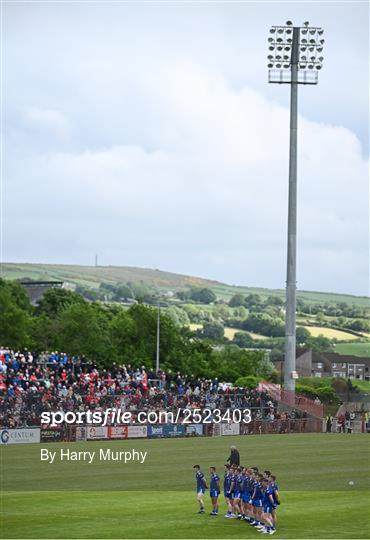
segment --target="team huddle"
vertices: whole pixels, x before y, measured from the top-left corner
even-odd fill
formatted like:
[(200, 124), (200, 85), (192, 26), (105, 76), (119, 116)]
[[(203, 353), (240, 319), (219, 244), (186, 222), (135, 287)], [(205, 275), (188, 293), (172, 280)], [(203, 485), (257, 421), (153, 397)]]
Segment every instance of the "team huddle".
[[(257, 467), (248, 468), (240, 466), (226, 464), (223, 482), (223, 489), (227, 509), (226, 518), (244, 520), (263, 534), (274, 534), (276, 530), (277, 519), (276, 512), (277, 507), (280, 503), (276, 477), (267, 470), (260, 474)], [(211, 516), (217, 516), (219, 511), (220, 479), (215, 467), (210, 467), (210, 484), (209, 488), (212, 505)], [(200, 507), (198, 514), (205, 514), (204, 495), (208, 488), (205, 476), (198, 465), (193, 465), (196, 472), (196, 483), (197, 497)]]

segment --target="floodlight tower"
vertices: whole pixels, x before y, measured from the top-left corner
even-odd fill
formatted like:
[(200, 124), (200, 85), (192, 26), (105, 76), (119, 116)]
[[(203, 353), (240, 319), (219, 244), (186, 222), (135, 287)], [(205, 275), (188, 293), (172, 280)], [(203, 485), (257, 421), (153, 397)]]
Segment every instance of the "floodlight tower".
[(322, 53), (324, 41), (322, 28), (310, 26), (309, 22), (305, 22), (302, 27), (293, 26), (292, 21), (288, 21), (282, 26), (272, 26), (268, 40), (268, 55), (269, 83), (290, 84), (290, 135), (288, 223), (287, 256), (286, 305), (284, 376), (284, 385), (287, 390), (295, 392), (296, 364), (296, 243), (297, 221), (297, 120), (298, 84), (318, 84), (318, 70), (322, 69), (323, 61)]
[(156, 344), (156, 373), (158, 374), (160, 367), (160, 299), (158, 299), (157, 312), (157, 323)]

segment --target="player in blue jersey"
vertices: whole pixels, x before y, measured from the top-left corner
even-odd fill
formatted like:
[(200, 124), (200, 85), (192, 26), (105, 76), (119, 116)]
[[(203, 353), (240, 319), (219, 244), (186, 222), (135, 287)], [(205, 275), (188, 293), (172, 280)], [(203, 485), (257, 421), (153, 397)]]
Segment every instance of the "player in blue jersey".
[(254, 511), (254, 519), (251, 523), (254, 527), (259, 527), (262, 525), (263, 499), (262, 485), (263, 475), (257, 473), (254, 476), (254, 483), (252, 497), (252, 503)]
[(280, 505), (278, 486), (276, 482), (276, 476), (270, 474), (269, 479), (269, 483), (273, 493), (272, 493), (274, 501), (274, 506), (272, 512), (272, 518), (274, 527), (276, 527), (277, 523), (277, 514), (276, 509), (277, 511), (277, 506)]
[(210, 480), (210, 493), (212, 504), (212, 508), (213, 508), (210, 514), (210, 515), (215, 516), (219, 515), (218, 514), (218, 499), (220, 492), (220, 479), (217, 473), (216, 472), (216, 468), (214, 467), (210, 467), (210, 471), (211, 475)]
[(229, 518), (232, 513), (232, 506), (230, 497), (231, 475), (231, 468), (229, 464), (225, 464), (224, 466), (225, 468), (223, 484), (223, 486), (225, 502), (227, 506), (227, 513), (225, 517)]
[(234, 510), (234, 495), (235, 473), (235, 466), (233, 465), (229, 467), (228, 472), (225, 478), (227, 489), (225, 493), (225, 498), (227, 506), (227, 514), (224, 516), (231, 519), (235, 517)]
[(235, 498), (237, 490), (237, 477), (238, 473), (236, 465), (232, 465), (230, 471), (231, 469), (231, 475), (230, 490), (229, 497), (232, 509), (232, 513), (229, 517), (234, 519), (237, 515), (238, 509), (238, 505), (236, 504), (236, 500)]
[(195, 470), (196, 487), (197, 499), (199, 503), (200, 508), (198, 513), (201, 514), (205, 513), (204, 506), (204, 494), (206, 489), (208, 489), (204, 475), (200, 469), (200, 465), (194, 465), (193, 469)]
[(243, 467), (239, 466), (236, 471), (236, 488), (234, 494), (234, 511), (237, 516), (237, 519), (241, 519), (244, 517), (242, 501), (242, 485), (244, 480), (243, 475)]
[(251, 475), (251, 470), (245, 467), (244, 472), (242, 488), (242, 499), (244, 519), (249, 522), (250, 522), (253, 514), (250, 502), (251, 496), (251, 484), (252, 480)]
[(263, 478), (261, 484), (262, 482), (263, 504), (263, 508), (262, 521), (265, 524), (257, 528), (261, 533), (273, 535), (276, 531), (273, 521), (272, 514), (273, 509), (275, 506), (273, 495), (273, 491), (268, 479), (269, 478)]

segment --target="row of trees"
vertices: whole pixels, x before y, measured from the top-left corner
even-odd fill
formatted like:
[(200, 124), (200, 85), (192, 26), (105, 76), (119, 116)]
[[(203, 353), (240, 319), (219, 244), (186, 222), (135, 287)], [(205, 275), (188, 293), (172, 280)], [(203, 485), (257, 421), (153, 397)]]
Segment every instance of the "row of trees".
[[(270, 359), (273, 361), (280, 359), (283, 354), (285, 341), (284, 337), (257, 339), (253, 337), (247, 332), (236, 332), (231, 342), (241, 348), (250, 349), (266, 349), (270, 350)], [(297, 346), (310, 348), (316, 351), (334, 351), (332, 342), (324, 336), (312, 337), (307, 329), (303, 327), (298, 327), (296, 332)], [(204, 324), (202, 328), (197, 330), (196, 334), (199, 338), (223, 343), (228, 342), (225, 337), (225, 330), (223, 325), (218, 322), (209, 322)]]
[(368, 306), (358, 306), (349, 304), (345, 302), (308, 303), (306, 303), (301, 299), (297, 298), (297, 308), (301, 313), (313, 315), (321, 314), (327, 316), (334, 317), (361, 318), (368, 318), (369, 314), (369, 310)]
[[(17, 283), (0, 280), (0, 308), (2, 315), (0, 322), (0, 346), (16, 349), (25, 347), (39, 352), (47, 350), (58, 350), (74, 355), (83, 355), (103, 366), (109, 367), (113, 362), (145, 365), (149, 370), (154, 367), (156, 344), (157, 310), (153, 307), (138, 303), (126, 309), (117, 304), (106, 304), (98, 302), (87, 303), (79, 294), (63, 289), (49, 289), (34, 309), (31, 305), (23, 287)], [(233, 344), (216, 350), (206, 341), (195, 338), (193, 333), (188, 329), (179, 327), (170, 316), (161, 312), (160, 354), (162, 368), (194, 374), (198, 376), (214, 377), (233, 382), (239, 377), (249, 375), (268, 377), (272, 374), (272, 365), (266, 361), (264, 351), (246, 351)]]
[(243, 306), (251, 310), (256, 311), (260, 311), (269, 306), (275, 306), (279, 308), (284, 307), (284, 300), (278, 296), (269, 295), (265, 300), (262, 300), (261, 296), (255, 293), (251, 293), (246, 296), (240, 293), (235, 293), (237, 294), (233, 295), (229, 302), (229, 307), (236, 307)]
[(190, 301), (197, 303), (204, 304), (209, 304), (213, 303), (217, 300), (217, 296), (211, 289), (203, 287), (193, 287), (188, 290), (184, 291), (180, 291), (176, 293), (177, 298), (185, 302)]
[(280, 318), (271, 316), (267, 314), (257, 313), (250, 313), (248, 317), (244, 320), (236, 319), (231, 319), (227, 321), (227, 325), (236, 328), (263, 335), (269, 337), (281, 337), (285, 335), (285, 329), (284, 320)]

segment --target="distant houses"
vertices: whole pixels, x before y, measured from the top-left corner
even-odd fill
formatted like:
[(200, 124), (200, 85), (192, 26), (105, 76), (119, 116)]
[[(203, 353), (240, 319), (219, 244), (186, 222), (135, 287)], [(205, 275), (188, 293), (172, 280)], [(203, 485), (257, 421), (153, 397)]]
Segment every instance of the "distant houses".
[[(337, 377), (362, 380), (370, 380), (370, 358), (347, 355), (342, 355), (330, 352), (317, 352), (310, 349), (297, 349), (296, 354), (296, 370), (299, 377), (308, 377), (312, 376), (319, 377)], [(283, 369), (284, 356), (275, 363), (277, 370), (281, 372)]]

